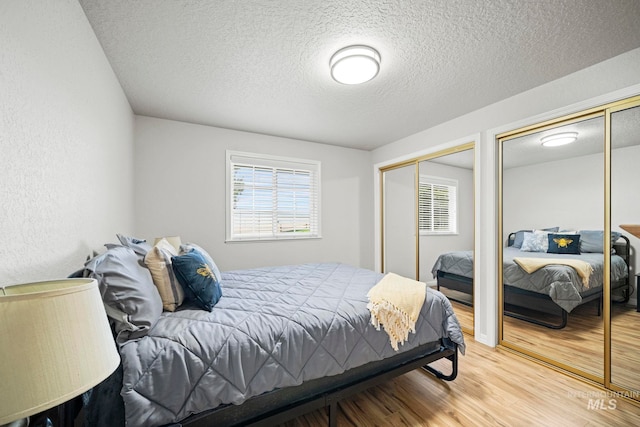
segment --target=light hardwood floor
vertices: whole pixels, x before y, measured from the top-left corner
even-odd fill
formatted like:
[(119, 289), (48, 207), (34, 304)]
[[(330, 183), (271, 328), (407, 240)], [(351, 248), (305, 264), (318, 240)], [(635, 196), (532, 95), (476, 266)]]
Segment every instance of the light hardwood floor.
[[(597, 315), (597, 305), (591, 303), (576, 308), (569, 316), (567, 325), (564, 329), (555, 330), (506, 317), (504, 323), (504, 340), (524, 348), (599, 377), (603, 377), (604, 339), (603, 317)], [(640, 314), (632, 307), (621, 304), (612, 304), (612, 337), (611, 344), (612, 352), (613, 380), (620, 385), (640, 391), (640, 377), (638, 373), (640, 362)]]
[[(501, 349), (494, 349), (479, 343), (466, 335), (467, 354), (460, 357), (458, 378), (452, 382), (444, 382), (421, 370), (416, 370), (343, 401), (339, 406), (338, 426), (549, 426), (640, 426), (640, 407), (603, 390)], [(286, 423), (285, 427), (323, 427), (327, 425), (327, 416), (324, 410), (319, 410)], [(447, 361), (437, 361), (435, 366), (447, 373), (450, 365)]]
[[(602, 315), (597, 316), (597, 302), (595, 301), (575, 308), (569, 315), (567, 326), (559, 331), (506, 316), (504, 320), (504, 339), (512, 344), (600, 378), (604, 378), (604, 328)], [(640, 390), (640, 314), (634, 307), (619, 303), (612, 304), (611, 341), (612, 381), (619, 386), (634, 390)], [(473, 327), (473, 315), (471, 307), (452, 301), (452, 305), (460, 323), (470, 333)], [(445, 293), (461, 299), (467, 296), (445, 289)], [(541, 316), (538, 312), (536, 316), (551, 322), (557, 322), (557, 318)]]
[(473, 307), (459, 303), (455, 301), (451, 301), (455, 313), (462, 328), (464, 328), (468, 333), (472, 334), (474, 326)]

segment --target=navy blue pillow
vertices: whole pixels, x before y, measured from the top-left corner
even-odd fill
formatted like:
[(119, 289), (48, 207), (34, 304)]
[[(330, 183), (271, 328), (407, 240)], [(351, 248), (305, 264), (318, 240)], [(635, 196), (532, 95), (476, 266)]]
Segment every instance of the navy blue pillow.
[(580, 234), (551, 234), (551, 232), (548, 236), (548, 253), (567, 254), (580, 254)]
[(187, 299), (191, 300), (199, 307), (208, 311), (212, 311), (214, 305), (218, 302), (222, 295), (220, 284), (202, 254), (197, 251), (193, 250), (185, 254), (172, 257), (172, 267), (179, 282), (184, 288)]

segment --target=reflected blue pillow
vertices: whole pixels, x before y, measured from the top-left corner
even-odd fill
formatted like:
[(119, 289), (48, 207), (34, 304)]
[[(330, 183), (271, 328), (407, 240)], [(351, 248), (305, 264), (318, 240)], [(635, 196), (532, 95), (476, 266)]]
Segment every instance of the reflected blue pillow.
[(580, 234), (548, 234), (548, 253), (565, 254), (580, 254)]
[(185, 254), (172, 257), (172, 267), (179, 282), (184, 288), (187, 299), (191, 301), (204, 310), (211, 311), (222, 295), (220, 284), (214, 273), (200, 252), (193, 250)]
[[(604, 239), (604, 234), (603, 230), (580, 230), (579, 233), (581, 236), (581, 244), (580, 248), (581, 252), (598, 253), (604, 253), (603, 249)], [(619, 232), (611, 231), (611, 242), (612, 248), (614, 243), (618, 240), (621, 235)]]
[(515, 235), (514, 240), (512, 246), (519, 249), (521, 248), (524, 240), (524, 233), (527, 232), (532, 232), (532, 230), (520, 230), (515, 233)]

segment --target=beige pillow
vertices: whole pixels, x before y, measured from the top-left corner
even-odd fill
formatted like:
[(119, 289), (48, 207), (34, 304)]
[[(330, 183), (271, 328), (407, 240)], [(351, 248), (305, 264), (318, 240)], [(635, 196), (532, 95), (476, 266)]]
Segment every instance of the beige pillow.
[(184, 300), (184, 292), (181, 285), (176, 278), (171, 263), (171, 257), (177, 255), (177, 251), (167, 240), (163, 238), (155, 244), (155, 245), (147, 254), (144, 258), (144, 262), (151, 274), (153, 281), (159, 292), (163, 305), (163, 309), (167, 311), (175, 311), (177, 307), (181, 305)]

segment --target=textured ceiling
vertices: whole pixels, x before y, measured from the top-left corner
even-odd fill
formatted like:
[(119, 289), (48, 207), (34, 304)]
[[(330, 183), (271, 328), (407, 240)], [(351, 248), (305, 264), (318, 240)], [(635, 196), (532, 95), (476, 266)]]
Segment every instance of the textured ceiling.
[[(370, 150), (553, 80), (640, 46), (640, 0), (422, 0), (418, 1), (312, 0), (251, 0), (243, 1), (181, 0), (79, 0), (136, 114)], [(352, 44), (367, 44), (378, 50), (382, 57), (380, 74), (373, 80), (360, 86), (340, 85), (330, 78), (328, 66), (331, 55), (339, 49)]]

